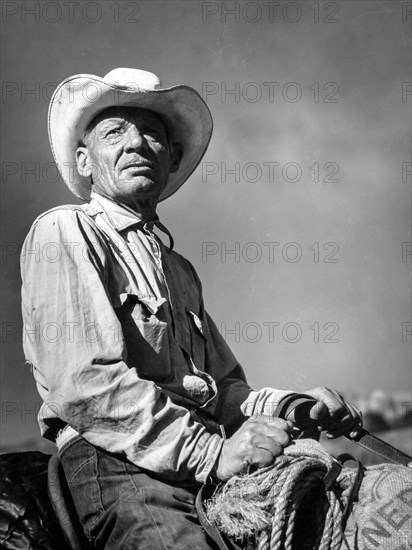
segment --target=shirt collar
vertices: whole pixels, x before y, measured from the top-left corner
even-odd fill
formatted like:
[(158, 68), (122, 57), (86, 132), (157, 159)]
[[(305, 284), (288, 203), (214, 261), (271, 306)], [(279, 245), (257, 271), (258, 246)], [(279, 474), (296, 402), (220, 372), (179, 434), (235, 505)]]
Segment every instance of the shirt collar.
[[(116, 202), (93, 191), (92, 190), (90, 204), (96, 211), (105, 213), (117, 231), (122, 231), (134, 225), (138, 225), (143, 229), (144, 223), (138, 213), (126, 206)], [(157, 217), (153, 222), (158, 221)]]
[(172, 236), (169, 231), (159, 220), (157, 214), (154, 220), (146, 222), (143, 222), (139, 214), (127, 206), (116, 202), (93, 191), (92, 190), (90, 204), (96, 212), (104, 213), (117, 231), (123, 231), (135, 225), (141, 229), (152, 231), (155, 225), (169, 237), (169, 251), (173, 250), (174, 241)]

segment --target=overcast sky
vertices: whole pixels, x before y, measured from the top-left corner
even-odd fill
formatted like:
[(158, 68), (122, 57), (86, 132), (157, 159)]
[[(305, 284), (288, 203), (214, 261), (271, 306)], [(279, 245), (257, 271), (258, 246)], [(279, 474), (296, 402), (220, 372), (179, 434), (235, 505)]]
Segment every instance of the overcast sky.
[(206, 306), (244, 367), (253, 387), (272, 386), (302, 390), (322, 383), (349, 392), (368, 393), (371, 389), (411, 392), (410, 242), (411, 128), (412, 81), (410, 51), (410, 3), (393, 1), (204, 2), (200, 1), (104, 2), (2, 2), (2, 236), (2, 439), (12, 445), (37, 435), (34, 411), (40, 402), (21, 347), (19, 249), (36, 215), (59, 204), (77, 202), (57, 175), (47, 137), (47, 105), (54, 87), (66, 77), (80, 72), (103, 76), (115, 67), (143, 68), (157, 74), (165, 86), (184, 83), (193, 86), (206, 100), (216, 123), (211, 144), (201, 165), (179, 192), (159, 206), (159, 216), (175, 237), (176, 249), (193, 262), (203, 283)]

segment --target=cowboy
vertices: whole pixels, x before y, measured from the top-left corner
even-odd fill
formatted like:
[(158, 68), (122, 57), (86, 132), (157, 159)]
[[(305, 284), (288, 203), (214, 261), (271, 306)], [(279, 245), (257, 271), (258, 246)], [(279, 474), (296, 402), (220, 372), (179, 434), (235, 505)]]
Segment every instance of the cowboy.
[[(22, 295), (26, 358), (30, 362), (43, 403), (38, 417), (42, 435), (56, 443), (70, 491), (84, 531), (96, 547), (110, 549), (206, 549), (214, 546), (199, 525), (194, 502), (199, 486), (209, 480), (226, 480), (252, 466), (270, 465), (290, 442), (291, 431), (298, 418), (292, 414), (287, 421), (273, 415), (284, 399), (294, 395), (293, 391), (270, 388), (254, 390), (247, 384), (244, 372), (204, 308), (201, 284), (191, 263), (173, 250), (173, 239), (156, 214), (157, 203), (174, 194), (193, 172), (206, 152), (212, 132), (212, 117), (204, 101), (194, 89), (183, 85), (164, 88), (155, 74), (135, 69), (115, 69), (102, 78), (84, 73), (62, 81), (51, 99), (48, 124), (52, 152), (66, 185), (86, 204), (59, 206), (37, 217), (27, 237), (22, 252)], [(327, 430), (330, 436), (360, 432), (361, 414), (335, 391), (322, 388), (305, 391), (317, 401), (306, 413), (306, 421)]]

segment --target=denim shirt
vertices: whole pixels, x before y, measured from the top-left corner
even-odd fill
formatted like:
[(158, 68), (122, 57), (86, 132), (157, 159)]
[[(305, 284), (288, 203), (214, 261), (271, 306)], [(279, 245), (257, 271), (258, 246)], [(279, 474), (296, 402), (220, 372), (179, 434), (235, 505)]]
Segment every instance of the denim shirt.
[(144, 224), (133, 210), (93, 193), (91, 203), (82, 206), (68, 205), (55, 208), (38, 217), (25, 240), (21, 257), (22, 278), (23, 342), (26, 358), (31, 365), (38, 389), (43, 401), (38, 418), (42, 435), (54, 442), (59, 431), (67, 425), (94, 445), (113, 453), (119, 453), (138, 466), (171, 480), (194, 480), (205, 482), (218, 457), (223, 442), (222, 433), (232, 434), (248, 416), (258, 413), (271, 414), (281, 398), (290, 392), (270, 388), (254, 391), (246, 382), (244, 372), (204, 308), (200, 281), (192, 265), (178, 253), (167, 248), (155, 233), (157, 220)]

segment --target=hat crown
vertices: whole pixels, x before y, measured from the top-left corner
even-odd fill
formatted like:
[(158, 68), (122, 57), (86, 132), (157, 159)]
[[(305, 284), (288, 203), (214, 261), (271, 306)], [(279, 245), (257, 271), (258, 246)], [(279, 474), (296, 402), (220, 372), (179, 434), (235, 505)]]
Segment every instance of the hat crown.
[(161, 88), (162, 83), (158, 77), (153, 73), (141, 69), (121, 68), (116, 68), (103, 77), (104, 80), (120, 87), (127, 87), (136, 90), (155, 90)]

